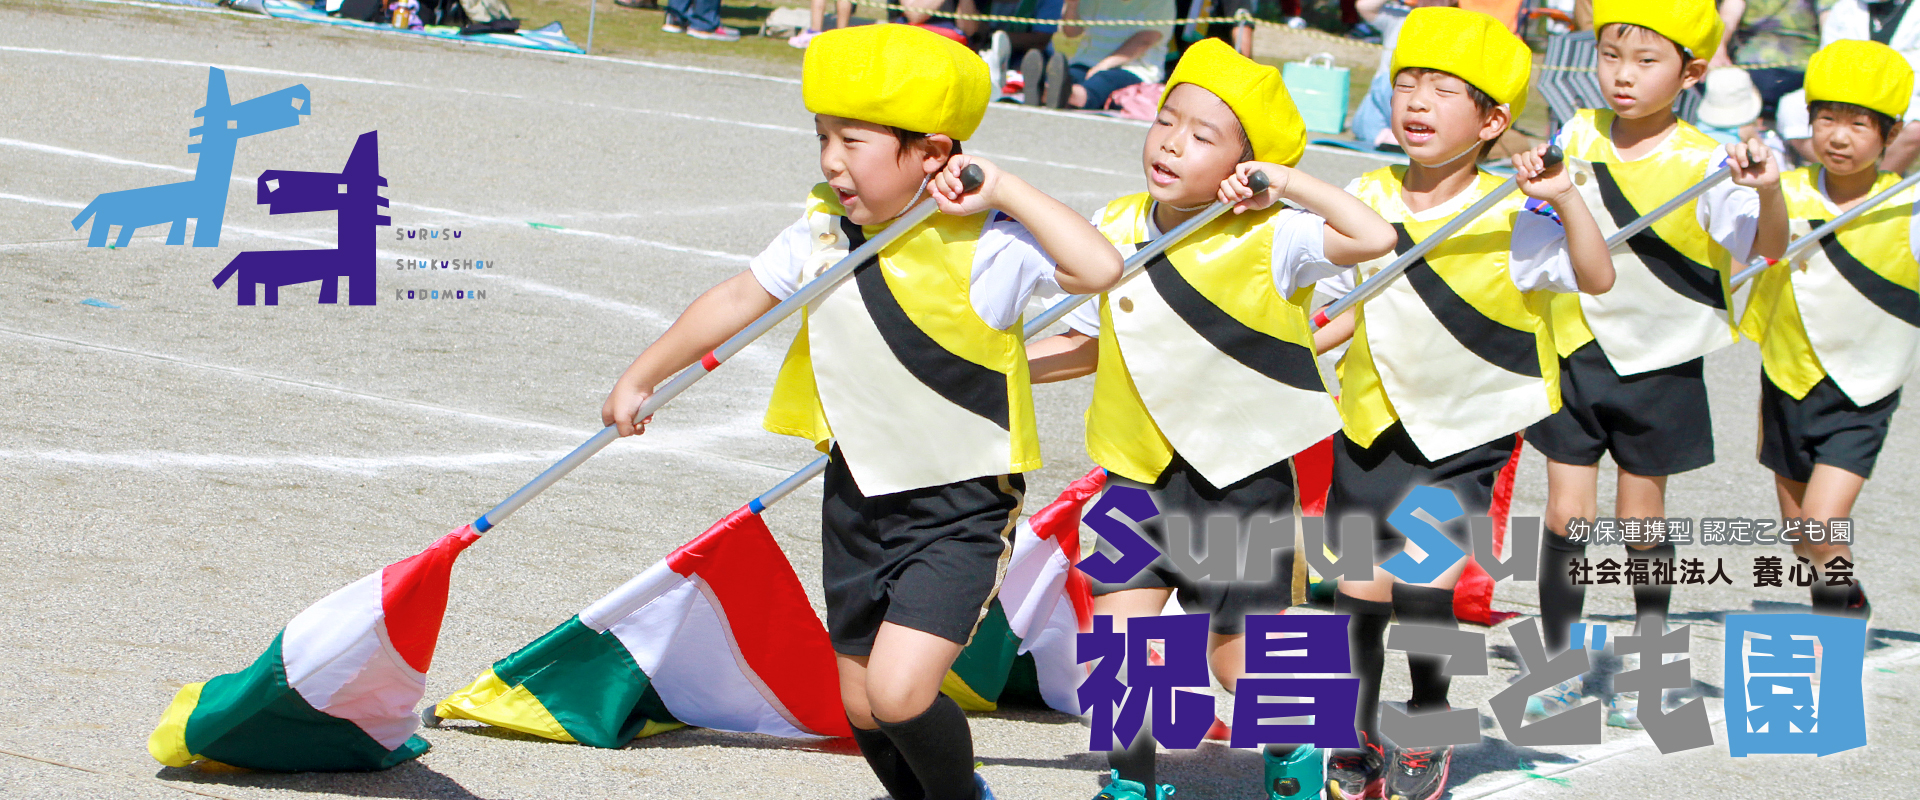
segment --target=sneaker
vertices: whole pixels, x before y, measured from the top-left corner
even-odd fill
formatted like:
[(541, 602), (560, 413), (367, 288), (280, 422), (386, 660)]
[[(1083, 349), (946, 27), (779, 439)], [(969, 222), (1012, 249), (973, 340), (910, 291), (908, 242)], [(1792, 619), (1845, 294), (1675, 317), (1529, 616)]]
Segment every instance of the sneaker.
[(1346, 36), (1353, 39), (1375, 43), (1381, 42), (1383, 34), (1376, 28), (1365, 22), (1357, 22), (1347, 31)]
[(806, 30), (792, 36), (787, 39), (787, 43), (791, 46), (800, 49), (805, 49), (813, 38), (821, 33), (821, 31), (815, 30)]
[(1023, 58), (1019, 72), (1023, 76), (1022, 99), (1023, 104), (1029, 106), (1038, 106), (1041, 102), (1041, 93), (1046, 65), (1044, 57), (1038, 50), (1028, 50)]
[(976, 772), (974, 774), (975, 784), (977, 791), (976, 796), (978, 800), (996, 800), (995, 796), (990, 789), (983, 776)]
[(1580, 703), (1584, 697), (1585, 687), (1584, 676), (1575, 676), (1552, 687), (1542, 693), (1528, 698), (1524, 718), (1528, 723), (1555, 715)]
[(1043, 103), (1046, 107), (1058, 109), (1066, 108), (1071, 89), (1073, 84), (1068, 72), (1067, 57), (1060, 53), (1056, 53), (1045, 63), (1044, 90)]
[(1094, 800), (1171, 800), (1175, 792), (1174, 786), (1162, 784), (1157, 787), (1154, 798), (1146, 798), (1145, 787), (1139, 782), (1120, 779), (1118, 769), (1110, 770), (1110, 782), (1095, 796)]
[(689, 28), (686, 32), (691, 37), (710, 41), (731, 42), (738, 42), (742, 35), (738, 29), (725, 26), (719, 26), (712, 30), (704, 31)]
[(1002, 96), (1007, 62), (1011, 48), (1010, 37), (1003, 31), (994, 31), (991, 37), (989, 49), (978, 52), (989, 68), (990, 102), (997, 100)]
[(1379, 745), (1373, 742), (1370, 735), (1363, 731), (1361, 735), (1361, 749), (1332, 750), (1327, 766), (1326, 786), (1329, 800), (1361, 800), (1365, 798), (1380, 798), (1384, 796), (1384, 776), (1385, 756)]
[(1303, 18), (1298, 16), (1294, 16), (1284, 20), (1287, 27), (1298, 30), (1307, 28), (1309, 23)]
[(670, 21), (663, 23), (660, 31), (671, 34), (679, 34), (686, 33), (687, 29), (685, 25), (675, 23)]
[(1450, 768), (1452, 745), (1430, 748), (1412, 748), (1396, 749), (1386, 775), (1385, 795), (1390, 800), (1436, 800), (1445, 790)]
[(1321, 752), (1312, 746), (1305, 744), (1283, 759), (1263, 752), (1265, 767), (1263, 784), (1269, 800), (1318, 800), (1325, 778), (1322, 768)]

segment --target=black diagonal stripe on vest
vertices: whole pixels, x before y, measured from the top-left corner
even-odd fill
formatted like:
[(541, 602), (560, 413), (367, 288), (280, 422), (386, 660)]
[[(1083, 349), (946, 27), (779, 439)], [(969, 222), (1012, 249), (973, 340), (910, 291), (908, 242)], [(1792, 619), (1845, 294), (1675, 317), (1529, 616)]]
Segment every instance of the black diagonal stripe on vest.
[[(1456, 341), (1479, 358), (1506, 371), (1531, 377), (1542, 377), (1537, 340), (1533, 333), (1517, 330), (1488, 317), (1455, 292), (1423, 257), (1409, 268), (1404, 276), (1428, 309)], [(1395, 252), (1404, 253), (1416, 245), (1403, 223), (1392, 223), (1399, 237)]]
[[(1629, 239), (1627, 247), (1645, 263), (1654, 276), (1676, 293), (1695, 302), (1722, 310), (1728, 308), (1717, 271), (1683, 256), (1649, 227)], [(1618, 228), (1624, 228), (1642, 215), (1625, 197), (1605, 163), (1592, 163), (1606, 209)]]
[[(1177, 315), (1214, 347), (1243, 365), (1270, 379), (1301, 390), (1322, 392), (1326, 391), (1311, 349), (1256, 330), (1244, 324), (1207, 299), (1162, 255), (1151, 261), (1146, 269), (1154, 288)], [(1203, 392), (1207, 387), (1193, 387)]]
[[(961, 357), (941, 346), (907, 316), (878, 268), (877, 257), (860, 265), (855, 271), (855, 280), (867, 312), (896, 359), (916, 378), (945, 399), (1010, 431), (1008, 376), (1004, 374)], [(858, 249), (867, 239), (861, 228), (842, 216), (840, 225), (850, 241), (850, 249)]]
[[(1840, 244), (1833, 233), (1821, 238), (1821, 246), (1830, 261), (1847, 282), (1880, 309), (1911, 326), (1920, 327), (1920, 293), (1899, 285), (1863, 264)], [(1825, 224), (1825, 220), (1809, 220), (1809, 224), (1815, 228)]]

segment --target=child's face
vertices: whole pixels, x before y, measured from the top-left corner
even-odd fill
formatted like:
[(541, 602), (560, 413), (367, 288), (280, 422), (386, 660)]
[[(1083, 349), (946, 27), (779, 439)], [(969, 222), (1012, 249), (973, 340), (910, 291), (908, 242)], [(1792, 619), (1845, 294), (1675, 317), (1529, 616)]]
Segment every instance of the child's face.
[(1175, 87), (1166, 99), (1147, 135), (1143, 155), (1143, 168), (1149, 181), (1149, 194), (1154, 200), (1171, 206), (1186, 207), (1207, 203), (1216, 198), (1221, 182), (1229, 177), (1244, 155), (1245, 141), (1239, 121), (1229, 106), (1215, 95), (1201, 87), (1184, 83)]
[(823, 175), (855, 224), (868, 225), (884, 222), (900, 215), (928, 176), (944, 165), (952, 141), (941, 135), (931, 135), (919, 145), (902, 150), (900, 140), (890, 128), (872, 123), (827, 115), (816, 115), (816, 129), (820, 144), (820, 164)]
[[(1875, 121), (1869, 114), (1824, 108), (1813, 113), (1811, 124), (1811, 142), (1816, 158), (1829, 172), (1839, 175), (1850, 175), (1865, 170), (1874, 169), (1885, 145)], [(1898, 133), (1898, 122), (1890, 133)]]
[(1449, 73), (1433, 70), (1404, 69), (1395, 76), (1391, 120), (1394, 136), (1412, 161), (1425, 166), (1438, 166), (1452, 161), (1504, 133), (1509, 113), (1499, 107), (1484, 114), (1478, 108), (1465, 81)]
[(1657, 34), (1639, 29), (1628, 32), (1620, 25), (1608, 25), (1598, 36), (1598, 81), (1612, 110), (1623, 119), (1640, 119), (1669, 110), (1678, 94), (1698, 82), (1704, 75), (1707, 64), (1702, 59), (1685, 59), (1677, 45)]

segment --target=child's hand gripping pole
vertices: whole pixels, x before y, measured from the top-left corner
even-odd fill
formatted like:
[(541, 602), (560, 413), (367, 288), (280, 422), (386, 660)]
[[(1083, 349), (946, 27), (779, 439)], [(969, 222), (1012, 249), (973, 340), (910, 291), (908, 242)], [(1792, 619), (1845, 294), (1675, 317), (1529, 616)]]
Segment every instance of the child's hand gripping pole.
[[(1139, 272), (1152, 260), (1193, 232), (1232, 209), (1234, 204), (1216, 202), (1197, 215), (1141, 247), (1124, 261), (1122, 283)], [(825, 471), (828, 459), (821, 456), (748, 503), (748, 510), (757, 514)], [(1031, 340), (1095, 295), (1072, 295), (1049, 307), (1039, 315), (1027, 321), (1022, 329), (1024, 338)], [(1247, 183), (1255, 194), (1267, 191), (1271, 181), (1265, 173), (1255, 172), (1248, 176)]]
[[(905, 233), (938, 212), (938, 206), (931, 198), (913, 208), (826, 271), (718, 346), (694, 365), (681, 372), (654, 392), (637, 410), (634, 420), (646, 419), (690, 386), (715, 370), (722, 363), (806, 305), (835, 288), (852, 275), (855, 270)], [(504, 520), (527, 502), (618, 438), (617, 426), (608, 425), (473, 523), (474, 530), (483, 533)], [(984, 184), (985, 174), (978, 165), (969, 165), (961, 174), (962, 188), (970, 194)], [(781, 483), (791, 492), (790, 479)]]
[[(1314, 331), (1324, 327), (1333, 319), (1380, 293), (1389, 284), (1441, 243), (1519, 189), (1517, 175), (1497, 187), (1373, 276), (1368, 278), (1352, 291), (1315, 313), (1311, 321)], [(1549, 146), (1542, 157), (1544, 168), (1551, 168), (1560, 164), (1565, 155), (1559, 146)]]
[(1819, 245), (1822, 239), (1898, 194), (1920, 182), (1920, 171), (1903, 179), (1887, 189), (1863, 201), (1791, 243), (1779, 260), (1756, 256), (1749, 260), (1748, 264), (1731, 278), (1731, 287), (1736, 289), (1775, 264), (1783, 262), (1791, 263)]

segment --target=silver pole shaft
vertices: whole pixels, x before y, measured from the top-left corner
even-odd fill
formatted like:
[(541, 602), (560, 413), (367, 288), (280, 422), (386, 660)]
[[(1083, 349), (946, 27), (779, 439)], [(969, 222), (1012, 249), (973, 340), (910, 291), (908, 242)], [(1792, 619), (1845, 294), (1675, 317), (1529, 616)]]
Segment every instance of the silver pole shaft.
[(1791, 243), (1779, 262), (1756, 256), (1749, 260), (1747, 266), (1735, 274), (1731, 281), (1731, 286), (1737, 288), (1757, 276), (1775, 263), (1782, 262), (1791, 263), (1816, 246), (1822, 239), (1903, 191), (1920, 182), (1920, 172), (1916, 172), (1883, 191), (1863, 201)]

